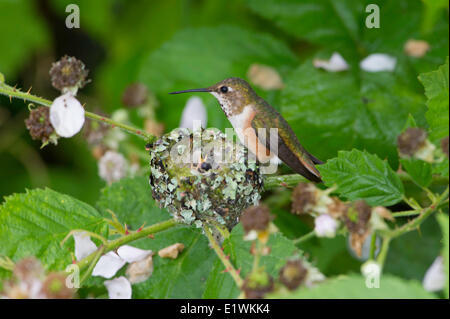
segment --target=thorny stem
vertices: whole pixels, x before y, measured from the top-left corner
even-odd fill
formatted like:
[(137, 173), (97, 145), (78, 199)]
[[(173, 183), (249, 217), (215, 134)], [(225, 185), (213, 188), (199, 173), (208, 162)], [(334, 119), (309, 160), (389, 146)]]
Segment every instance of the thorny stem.
[(394, 238), (403, 235), (403, 234), (416, 229), (421, 225), (423, 221), (427, 219), (433, 212), (437, 210), (440, 206), (447, 198), (449, 194), (449, 187), (447, 186), (446, 190), (439, 196), (436, 199), (431, 205), (423, 210), (418, 217), (412, 220), (398, 228), (391, 231), (387, 234), (387, 237)]
[[(165, 230), (175, 226), (177, 223), (174, 218), (169, 220), (165, 221), (146, 227), (139, 231), (134, 232), (127, 235), (124, 235), (103, 245), (98, 249), (94, 252), (77, 263), (81, 271), (89, 266), (89, 269), (95, 265), (97, 256), (99, 258), (102, 254), (116, 249), (121, 246), (133, 241), (143, 238), (147, 237), (148, 235), (157, 233)], [(100, 250), (103, 252), (98, 255)]]
[(204, 225), (203, 229), (209, 241), (212, 248), (213, 248), (217, 255), (224, 265), (226, 267), (225, 270), (230, 273), (236, 284), (239, 288), (243, 285), (243, 281), (239, 274), (221, 248), (217, 242), (214, 238), (209, 227), (205, 225)]
[[(52, 103), (52, 101), (33, 95), (28, 92), (23, 92), (17, 89), (6, 84), (0, 83), (0, 95), (8, 96), (11, 100), (12, 98), (23, 99), (25, 103), (26, 101), (38, 104), (43, 106), (50, 107)], [(136, 135), (150, 142), (154, 141), (157, 138), (141, 129), (136, 128), (132, 126), (118, 122), (106, 117), (104, 117), (94, 113), (86, 111), (85, 114), (86, 117), (102, 122), (106, 123), (113, 127), (117, 127), (123, 130)]]
[[(269, 176), (265, 178), (264, 183), (264, 189), (267, 190), (273, 189), (279, 187), (291, 187), (296, 185), (301, 182), (307, 182), (307, 180), (302, 176), (298, 174), (285, 174), (287, 175), (275, 176)], [(433, 184), (440, 185), (447, 185), (449, 182), (449, 178), (442, 176), (435, 175), (437, 176), (433, 176)], [(403, 172), (397, 172), (398, 175), (403, 182), (412, 182), (411, 177), (407, 174)]]

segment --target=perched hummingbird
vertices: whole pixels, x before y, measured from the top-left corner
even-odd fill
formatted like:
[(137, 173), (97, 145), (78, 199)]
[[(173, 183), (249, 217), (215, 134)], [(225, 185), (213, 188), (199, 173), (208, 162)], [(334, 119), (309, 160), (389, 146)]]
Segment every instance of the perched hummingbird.
[[(262, 98), (258, 96), (249, 84), (241, 78), (234, 77), (228, 78), (216, 84), (206, 88), (185, 90), (169, 93), (174, 94), (193, 92), (209, 92), (217, 99), (220, 104), (222, 109), (232, 125), (242, 143), (262, 162), (269, 160), (273, 163), (280, 163), (280, 159), (295, 171), (310, 180), (316, 182), (321, 182), (321, 176), (313, 164), (322, 164), (322, 162), (313, 156), (304, 149), (286, 120), (270, 105)], [(269, 136), (275, 131), (270, 128), (276, 128), (276, 136)], [(276, 140), (278, 144), (271, 142)], [(257, 130), (262, 128), (266, 130)]]

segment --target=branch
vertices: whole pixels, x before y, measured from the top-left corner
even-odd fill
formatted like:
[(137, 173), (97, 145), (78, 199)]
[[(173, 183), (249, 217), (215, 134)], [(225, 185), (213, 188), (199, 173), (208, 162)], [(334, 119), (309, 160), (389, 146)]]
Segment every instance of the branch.
[[(13, 99), (11, 98), (22, 99), (26, 102), (30, 102), (38, 104), (43, 106), (50, 107), (52, 103), (52, 101), (33, 95), (28, 92), (23, 92), (17, 89), (6, 84), (0, 84), (0, 95), (4, 95), (9, 97), (11, 101)], [(153, 135), (148, 133), (141, 129), (138, 129), (132, 126), (117, 122), (109, 118), (101, 116), (97, 114), (91, 112), (85, 111), (85, 116), (92, 119), (102, 122), (106, 123), (113, 127), (117, 127), (125, 131), (136, 135), (150, 142), (154, 141), (157, 138)]]
[(209, 241), (211, 246), (214, 250), (219, 258), (221, 260), (225, 267), (225, 271), (229, 272), (236, 284), (239, 288), (243, 285), (243, 281), (238, 272), (231, 263), (229, 259), (225, 254), (217, 242), (214, 238), (208, 226), (205, 225), (203, 228), (206, 235)]
[(96, 258), (98, 261), (100, 249), (101, 251), (100, 255), (116, 249), (123, 245), (139, 239), (147, 237), (148, 235), (157, 233), (165, 230), (175, 226), (177, 223), (174, 219), (170, 219), (144, 228), (140, 231), (137, 231), (127, 235), (122, 236), (103, 245), (94, 252), (77, 263), (81, 271), (85, 268), (96, 262)]
[(398, 228), (387, 233), (386, 232), (386, 237), (395, 238), (404, 234), (417, 228), (434, 212), (441, 206), (441, 204), (445, 202), (449, 194), (449, 187), (447, 186), (446, 190), (439, 196), (436, 199), (431, 205), (423, 210), (418, 217), (412, 220)]
[[(296, 185), (301, 182), (310, 182), (305, 178), (298, 174), (285, 174), (287, 175), (275, 176), (269, 176), (265, 178), (264, 183), (264, 189), (267, 190), (273, 189), (279, 187), (291, 187)], [(438, 185), (448, 185), (449, 181), (448, 177), (437, 175), (433, 175), (433, 184)], [(403, 172), (397, 172), (398, 175), (403, 182), (412, 183), (414, 182), (407, 173)]]

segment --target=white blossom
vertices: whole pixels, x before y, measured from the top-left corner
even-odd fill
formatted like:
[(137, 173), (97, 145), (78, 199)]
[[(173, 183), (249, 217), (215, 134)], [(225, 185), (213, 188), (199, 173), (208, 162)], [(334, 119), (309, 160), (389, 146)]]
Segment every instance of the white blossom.
[(368, 56), (360, 62), (360, 66), (362, 70), (369, 72), (392, 71), (394, 70), (397, 62), (396, 58), (389, 55), (380, 53), (375, 53), (377, 54), (372, 54)]
[(88, 256), (92, 253), (97, 250), (95, 243), (91, 240), (89, 235), (85, 232), (78, 232), (73, 235), (75, 243), (75, 256), (77, 261), (78, 261)]
[(123, 155), (114, 151), (107, 151), (102, 157), (99, 161), (99, 176), (106, 181), (110, 183), (117, 181), (126, 176), (128, 165), (126, 160)]
[(127, 262), (130, 263), (136, 262), (142, 260), (146, 258), (150, 255), (152, 255), (152, 251), (150, 250), (144, 250), (127, 245), (124, 245), (118, 248), (117, 252), (118, 256)]
[(50, 121), (56, 132), (59, 136), (68, 138), (73, 136), (79, 132), (83, 126), (85, 119), (85, 112), (83, 107), (77, 99), (69, 92), (55, 99), (52, 104), (50, 108)]
[(109, 300), (110, 299), (131, 299), (132, 293), (131, 284), (124, 276), (120, 276), (120, 277), (110, 280), (105, 281), (104, 283), (108, 291)]
[(344, 71), (349, 69), (349, 66), (345, 60), (339, 53), (335, 52), (334, 52), (329, 60), (315, 59), (314, 58), (313, 63), (314, 67), (318, 68), (322, 68), (330, 72), (335, 72)]
[(114, 276), (118, 270), (122, 268), (127, 262), (121, 258), (114, 252), (109, 252), (102, 256), (99, 260), (94, 269), (92, 273), (93, 276), (100, 276), (106, 278), (110, 278)]
[(328, 237), (330, 238), (335, 237), (337, 228), (338, 228), (338, 224), (336, 220), (329, 215), (327, 214), (322, 214), (315, 218), (315, 229), (314, 227), (315, 232), (318, 237)]
[(184, 108), (181, 119), (179, 128), (186, 128), (190, 129), (194, 131), (199, 129), (201, 127), (205, 128), (207, 121), (207, 114), (206, 109), (200, 97), (192, 96), (194, 97), (189, 98)]
[(432, 292), (440, 291), (444, 288), (446, 280), (446, 276), (444, 271), (444, 267), (443, 258), (440, 256), (438, 256), (426, 272), (423, 281), (423, 286), (425, 290)]

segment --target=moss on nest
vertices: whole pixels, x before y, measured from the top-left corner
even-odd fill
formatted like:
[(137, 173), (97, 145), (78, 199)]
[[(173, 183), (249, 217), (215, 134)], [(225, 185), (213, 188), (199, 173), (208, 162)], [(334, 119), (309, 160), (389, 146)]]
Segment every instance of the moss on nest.
[(179, 220), (188, 224), (194, 224), (198, 227), (202, 227), (203, 222), (220, 223), (230, 229), (238, 223), (241, 212), (247, 207), (258, 204), (263, 184), (258, 164), (248, 161), (247, 150), (241, 145), (225, 138), (225, 134), (215, 129), (200, 130), (192, 132), (187, 129), (177, 129), (163, 136), (150, 147), (150, 182), (153, 198), (159, 202), (160, 206), (166, 208)]

